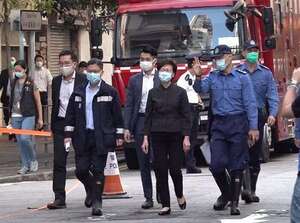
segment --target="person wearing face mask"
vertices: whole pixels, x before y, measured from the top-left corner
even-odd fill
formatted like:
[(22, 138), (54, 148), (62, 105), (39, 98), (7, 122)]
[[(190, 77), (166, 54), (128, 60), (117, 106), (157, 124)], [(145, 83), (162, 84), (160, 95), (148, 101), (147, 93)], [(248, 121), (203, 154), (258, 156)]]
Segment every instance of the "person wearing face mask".
[(196, 166), (196, 160), (194, 154), (195, 149), (197, 145), (197, 141), (199, 114), (200, 110), (205, 108), (205, 107), (201, 99), (200, 95), (197, 94), (193, 88), (193, 85), (196, 79), (201, 73), (201, 67), (195, 63), (195, 58), (198, 58), (202, 55), (198, 53), (199, 54), (192, 54), (187, 56), (186, 58), (188, 66), (188, 71), (181, 75), (177, 82), (177, 86), (181, 87), (187, 91), (188, 98), (190, 105), (192, 113), (192, 120), (191, 139), (190, 137), (191, 143), (191, 148), (187, 154), (185, 159), (186, 165), (186, 174), (197, 174), (202, 172), (201, 169)]
[[(14, 69), (13, 73), (15, 78), (12, 80), (10, 98), (10, 110), (11, 124), (13, 128), (20, 129), (35, 129), (35, 121), (37, 117), (37, 128), (41, 128), (43, 126), (42, 111), (42, 107), (39, 92), (33, 81), (29, 78), (27, 73), (28, 69), (24, 61), (20, 60), (14, 64)], [(32, 136), (26, 135), (16, 135), (17, 143), (20, 151), (22, 167), (18, 172), (18, 174), (25, 174), (29, 172), (36, 172), (38, 169), (38, 163), (33, 143)]]
[(80, 73), (85, 74), (87, 73), (87, 62), (83, 61), (81, 61), (78, 65), (77, 71)]
[(65, 191), (66, 175), (66, 164), (68, 152), (65, 148), (64, 143), (64, 130), (66, 110), (68, 105), (70, 96), (75, 88), (83, 83), (86, 79), (85, 75), (76, 73), (77, 56), (73, 52), (68, 50), (64, 50), (59, 54), (59, 58), (60, 74), (54, 77), (52, 81), (52, 101), (51, 124), (51, 130), (53, 134), (54, 153), (53, 176), (53, 191), (55, 195), (54, 202), (47, 204), (48, 209), (57, 209), (66, 208), (66, 195)]
[[(10, 116), (9, 111), (9, 98), (11, 89), (10, 86), (10, 71), (14, 69), (14, 65), (16, 61), (17, 60), (13, 57), (11, 57), (11, 62), (9, 66), (10, 69), (8, 69), (8, 68), (1, 71), (0, 78), (0, 92), (2, 89), (1, 98), (2, 107), (4, 121), (6, 125), (6, 127), (9, 123)], [(14, 133), (9, 135), (9, 140), (16, 140)]]
[(76, 88), (71, 96), (67, 110), (65, 125), (65, 145), (72, 143), (74, 148), (76, 167), (75, 173), (77, 177), (84, 185), (87, 195), (84, 203), (87, 208), (92, 207), (92, 215), (100, 216), (103, 215), (102, 206), (102, 194), (104, 186), (104, 170), (106, 163), (108, 152), (114, 151), (116, 146), (121, 146), (123, 143), (123, 121), (120, 103), (117, 91), (112, 87), (104, 82), (101, 78), (103, 74), (103, 65), (101, 61), (97, 59), (92, 59), (88, 62), (87, 71), (87, 79), (88, 81)]
[(41, 101), (43, 108), (43, 114), (44, 120), (47, 120), (48, 114), (48, 107), (47, 109), (48, 103), (48, 94), (50, 93), (52, 81), (53, 77), (48, 69), (44, 67), (44, 57), (41, 55), (36, 55), (34, 59), (35, 63), (35, 66), (30, 73), (30, 75), (34, 82), (38, 88), (40, 93)]
[[(144, 126), (145, 112), (148, 95), (149, 90), (154, 87), (159, 86), (159, 79), (157, 73), (156, 67), (155, 67), (157, 59), (156, 60), (157, 54), (156, 50), (151, 47), (146, 47), (141, 50), (140, 57), (140, 65), (142, 72), (133, 76), (129, 80), (127, 91), (127, 97), (125, 106), (124, 117), (124, 125), (125, 129), (124, 134), (124, 138), (126, 142), (130, 142), (132, 134), (136, 144), (136, 150), (141, 176), (142, 185), (145, 199), (146, 199), (141, 206), (144, 209), (148, 209), (153, 207), (153, 192), (151, 174), (151, 152), (147, 154), (143, 153), (141, 146), (143, 141), (144, 133)], [(159, 196), (157, 190), (157, 199), (159, 203)]]
[(259, 202), (259, 198), (256, 194), (256, 186), (258, 177), (260, 170), (260, 155), (262, 151), (262, 143), (264, 128), (265, 123), (272, 127), (275, 123), (277, 112), (278, 114), (279, 100), (278, 93), (275, 81), (271, 70), (265, 66), (259, 63), (259, 46), (252, 40), (248, 41), (244, 45), (244, 49), (242, 53), (243, 57), (246, 59), (244, 64), (239, 65), (237, 68), (246, 72), (249, 73), (251, 80), (253, 84), (256, 97), (257, 106), (258, 112), (258, 129), (260, 133), (259, 140), (250, 148), (249, 153), (250, 157), (249, 162), (249, 170), (245, 171), (246, 176), (244, 179), (244, 185), (245, 187), (242, 193), (242, 199), (247, 203), (255, 202)]
[(173, 61), (167, 60), (162, 62), (158, 65), (159, 73), (160, 85), (150, 90), (148, 97), (145, 116), (144, 138), (142, 148), (145, 154), (149, 154), (149, 142), (151, 138), (154, 157), (154, 163), (157, 173), (157, 178), (162, 207), (158, 214), (161, 215), (169, 215), (171, 211), (170, 202), (170, 197), (168, 181), (168, 173), (169, 171), (172, 178), (179, 207), (182, 209), (186, 209), (186, 200), (183, 194), (183, 179), (181, 170), (182, 158), (182, 148), (186, 154), (190, 148), (190, 137), (192, 121), (191, 118), (191, 112), (186, 91), (177, 85), (172, 83), (172, 79), (177, 71), (177, 66)]
[[(215, 69), (206, 78), (196, 80), (194, 86), (196, 92), (210, 93), (212, 116), (210, 148), (211, 148), (211, 160), (210, 169), (215, 180), (221, 192), (221, 196), (217, 200), (213, 207), (216, 210), (224, 210), (231, 201), (231, 215), (241, 215), (238, 206), (242, 181), (243, 171), (246, 168), (248, 159), (248, 139), (253, 143), (257, 141), (259, 137), (257, 122), (258, 117), (257, 112), (257, 107), (254, 90), (249, 75), (245, 72), (239, 69), (233, 68), (232, 60), (233, 56), (230, 48), (226, 45), (220, 45), (215, 47), (213, 54)], [(226, 175), (228, 171), (230, 176)]]

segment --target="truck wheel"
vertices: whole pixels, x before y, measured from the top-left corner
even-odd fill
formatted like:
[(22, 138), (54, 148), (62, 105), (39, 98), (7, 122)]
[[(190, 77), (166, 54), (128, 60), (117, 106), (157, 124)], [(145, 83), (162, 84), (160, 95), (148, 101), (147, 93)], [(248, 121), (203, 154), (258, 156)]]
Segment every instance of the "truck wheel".
[(262, 142), (262, 152), (261, 156), (263, 164), (264, 163), (269, 162), (270, 158), (270, 150), (272, 143), (272, 137), (271, 128), (267, 125), (265, 125), (264, 128), (264, 132)]
[(135, 143), (134, 142), (132, 143), (126, 143), (124, 146), (124, 150), (126, 162), (128, 169), (134, 170), (139, 169), (138, 161), (135, 147)]

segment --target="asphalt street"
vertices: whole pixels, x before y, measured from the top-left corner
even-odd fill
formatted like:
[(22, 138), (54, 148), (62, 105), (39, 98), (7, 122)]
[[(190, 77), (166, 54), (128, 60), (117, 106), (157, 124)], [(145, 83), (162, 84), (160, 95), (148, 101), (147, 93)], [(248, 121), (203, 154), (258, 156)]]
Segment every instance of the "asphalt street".
[(235, 217), (229, 216), (229, 210), (216, 212), (212, 209), (212, 205), (219, 194), (219, 192), (207, 167), (203, 169), (203, 173), (198, 175), (186, 175), (184, 169), (184, 191), (187, 201), (187, 210), (181, 211), (177, 204), (171, 181), (170, 182), (172, 206), (172, 212), (170, 216), (164, 217), (156, 215), (160, 207), (156, 202), (155, 208), (148, 210), (143, 210), (139, 207), (143, 201), (142, 189), (140, 179), (139, 172), (126, 170), (121, 172), (123, 186), (127, 192), (130, 198), (126, 199), (109, 199), (104, 200), (104, 209), (105, 215), (102, 217), (90, 217), (91, 210), (84, 207), (83, 202), (85, 195), (83, 186), (76, 179), (68, 180), (67, 185), (67, 209), (51, 211), (46, 209), (45, 205), (53, 199), (51, 189), (52, 185), (51, 181), (27, 182), (8, 184), (0, 184), (0, 223), (24, 223), (83, 222), (120, 222), (124, 223), (153, 222), (167, 222), (178, 223), (187, 222), (210, 223), (253, 223), (258, 222), (289, 223), (289, 208), (293, 189), (297, 171), (297, 154), (275, 155), (269, 163), (263, 164), (259, 182), (257, 192), (261, 199), (260, 203), (245, 205), (242, 201), (240, 207), (242, 215)]

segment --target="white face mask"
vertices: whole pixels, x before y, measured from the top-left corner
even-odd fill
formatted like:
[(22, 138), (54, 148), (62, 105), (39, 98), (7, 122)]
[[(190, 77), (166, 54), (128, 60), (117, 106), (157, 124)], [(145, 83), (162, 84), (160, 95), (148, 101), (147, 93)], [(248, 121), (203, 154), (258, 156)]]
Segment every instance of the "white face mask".
[(36, 67), (41, 68), (43, 66), (43, 62), (42, 61), (38, 61), (37, 63), (36, 61)]
[(153, 69), (153, 61), (140, 61), (140, 66), (143, 71), (147, 72)]
[(64, 66), (60, 68), (60, 71), (62, 75), (66, 77), (72, 75), (74, 73), (74, 69), (72, 65), (68, 66)]

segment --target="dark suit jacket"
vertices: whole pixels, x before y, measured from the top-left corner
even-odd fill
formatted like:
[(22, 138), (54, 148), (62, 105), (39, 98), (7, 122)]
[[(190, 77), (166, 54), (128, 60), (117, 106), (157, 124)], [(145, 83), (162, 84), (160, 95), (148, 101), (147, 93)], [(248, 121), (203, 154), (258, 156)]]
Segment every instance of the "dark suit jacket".
[[(63, 130), (63, 126), (59, 125), (60, 126), (56, 125), (57, 123), (60, 119), (58, 116), (59, 110), (60, 101), (59, 100), (61, 83), (62, 81), (62, 75), (57, 75), (59, 76), (54, 77), (52, 81), (52, 104), (51, 123), (51, 129), (54, 133), (58, 131), (63, 133), (64, 129)], [(76, 73), (74, 87), (74, 89), (78, 86), (82, 84), (86, 80), (86, 76), (83, 74)]]
[[(130, 78), (127, 90), (127, 96), (125, 105), (124, 118), (124, 128), (130, 130), (130, 132), (134, 134), (136, 129), (137, 120), (140, 106), (142, 94), (143, 78), (143, 74), (142, 72), (140, 73), (135, 75)], [(154, 78), (154, 87), (155, 87), (159, 86), (160, 82), (159, 78), (158, 77), (158, 72), (156, 72)]]
[(0, 80), (0, 91), (2, 88), (1, 101), (6, 107), (9, 103), (9, 97), (7, 95), (7, 88), (9, 77), (9, 73), (8, 69), (6, 69), (1, 71)]
[[(119, 98), (117, 91), (111, 86), (102, 81), (99, 90), (94, 97), (92, 104), (94, 128), (96, 145), (97, 151), (99, 155), (106, 154), (111, 151), (114, 151), (116, 144), (116, 138), (123, 138), (123, 120)], [(86, 135), (86, 88), (88, 81), (75, 89), (69, 100), (65, 121), (65, 137), (71, 137), (74, 148), (77, 155), (81, 154), (85, 152), (87, 140)]]

